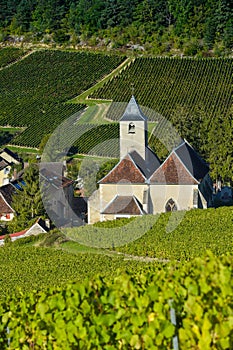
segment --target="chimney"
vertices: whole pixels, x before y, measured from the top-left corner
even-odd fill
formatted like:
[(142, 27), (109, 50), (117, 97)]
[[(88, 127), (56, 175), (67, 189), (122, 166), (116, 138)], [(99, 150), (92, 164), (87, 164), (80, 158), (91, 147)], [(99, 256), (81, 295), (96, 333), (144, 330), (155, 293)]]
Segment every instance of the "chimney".
[(17, 179), (17, 170), (15, 167), (13, 170), (13, 177), (12, 175), (13, 179), (13, 180)]
[(45, 224), (46, 228), (50, 229), (50, 220), (49, 219), (45, 219)]

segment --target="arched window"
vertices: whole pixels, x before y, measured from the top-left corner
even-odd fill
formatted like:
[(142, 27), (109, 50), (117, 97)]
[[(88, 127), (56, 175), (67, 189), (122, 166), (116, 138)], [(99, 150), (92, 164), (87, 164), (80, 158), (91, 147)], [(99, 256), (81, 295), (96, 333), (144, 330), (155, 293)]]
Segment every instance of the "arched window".
[(128, 128), (128, 133), (133, 134), (135, 133), (135, 124), (132, 122), (130, 122)]
[(173, 199), (171, 197), (167, 202), (165, 208), (166, 212), (177, 211), (177, 207)]

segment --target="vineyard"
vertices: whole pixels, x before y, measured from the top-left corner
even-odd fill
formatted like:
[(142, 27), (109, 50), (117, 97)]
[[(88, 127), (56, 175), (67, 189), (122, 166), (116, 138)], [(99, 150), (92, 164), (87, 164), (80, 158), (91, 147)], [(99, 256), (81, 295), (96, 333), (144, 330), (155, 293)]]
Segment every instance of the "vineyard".
[[(144, 112), (151, 121), (156, 121), (156, 127), (149, 141), (149, 145), (158, 155), (162, 160), (166, 157), (169, 150), (164, 145), (169, 137), (167, 130), (160, 129), (168, 119), (183, 138), (186, 138), (211, 166), (212, 175), (215, 179), (219, 176), (227, 180), (232, 179), (232, 147), (233, 143), (232, 94), (232, 87), (233, 67), (231, 58), (220, 59), (167, 58), (140, 57), (133, 60), (116, 74), (101, 82), (102, 88), (94, 85), (110, 73), (124, 61), (125, 57), (84, 52), (53, 51), (40, 50), (32, 53), (16, 63), (0, 71), (0, 82), (1, 86), (0, 97), (0, 125), (18, 126), (26, 128), (10, 142), (14, 145), (32, 147), (38, 147), (44, 136), (51, 133), (59, 125), (70, 116), (77, 115), (77, 122), (80, 118), (80, 132), (89, 125), (101, 123), (107, 125), (108, 121), (118, 121), (122, 114), (133, 91)], [(81, 136), (74, 146), (73, 150), (83, 153), (108, 157), (116, 157), (119, 151), (117, 125), (112, 123), (112, 126), (98, 126), (85, 136)], [(99, 106), (81, 113), (85, 109), (84, 101), (91, 104), (96, 101), (92, 99), (112, 99), (113, 103), (108, 110)], [(14, 60), (22, 54), (21, 50), (0, 49), (0, 55), (8, 57), (8, 62)], [(73, 98), (87, 92), (91, 88), (88, 99), (75, 104)], [(102, 116), (106, 114), (107, 120)]]
[(225, 179), (232, 179), (233, 123), (232, 93), (233, 79), (233, 70), (232, 59), (204, 59), (182, 58), (144, 58), (135, 58), (133, 63), (119, 75), (105, 83), (105, 85), (90, 94), (88, 98), (105, 99), (112, 99), (113, 102), (107, 113), (108, 118), (116, 121), (120, 118), (130, 98), (132, 87), (136, 97), (144, 112), (150, 119), (158, 122), (155, 131), (156, 137), (150, 138), (150, 145), (156, 152), (161, 159), (165, 159), (171, 149), (163, 149), (168, 137), (164, 121), (169, 120), (176, 129), (181, 137), (186, 138), (211, 166), (212, 176), (216, 178), (221, 175)]
[[(12, 247), (5, 247), (0, 249), (1, 265), (1, 273), (0, 300), (6, 296), (17, 292), (19, 287), (23, 292), (37, 290), (43, 290), (53, 286), (60, 286), (71, 281), (82, 281), (93, 276), (104, 272), (106, 276), (111, 276), (119, 268), (132, 271), (136, 269), (136, 262), (132, 261), (124, 261), (122, 257), (109, 257), (102, 254), (94, 254), (87, 252), (84, 254), (80, 253), (78, 256), (62, 250), (58, 249), (31, 246), (26, 244), (16, 246), (13, 242)], [(143, 264), (139, 264), (138, 269), (143, 268)]]
[(100, 125), (90, 124), (78, 124), (78, 127), (82, 133), (82, 134), (77, 140), (74, 144), (72, 150), (74, 153), (85, 154), (91, 154), (99, 156), (106, 156), (115, 158), (119, 157), (119, 127), (118, 123), (113, 123), (109, 124), (104, 124)]
[[(220, 256), (228, 252), (232, 254), (233, 250), (232, 223), (233, 211), (232, 207), (223, 207), (223, 208), (203, 210), (192, 210), (186, 212), (179, 222), (179, 218), (183, 214), (179, 212), (173, 213), (171, 216), (167, 214), (161, 214), (151, 230), (137, 240), (122, 247), (116, 248), (119, 251), (129, 254), (144, 256), (182, 260), (190, 260), (205, 253), (206, 250), (211, 250), (215, 255)], [(172, 226), (174, 230), (169, 231)]]
[(105, 247), (109, 249), (113, 247), (119, 252), (131, 255), (164, 259), (184, 261), (190, 260), (204, 254), (206, 250), (211, 250), (215, 255), (220, 256), (227, 253), (233, 253), (232, 219), (233, 215), (233, 211), (232, 207), (223, 207), (223, 208), (203, 210), (200, 209), (187, 211), (184, 216), (183, 212), (166, 213), (154, 215), (148, 215), (133, 219), (124, 219), (121, 226), (121, 220), (108, 221), (92, 225), (66, 230), (67, 236), (82, 244), (93, 247)]
[(67, 101), (80, 94), (93, 85), (99, 80), (109, 73), (123, 61), (125, 57), (115, 56), (110, 56), (99, 54), (67, 52), (61, 51), (36, 51), (24, 59), (9, 67), (0, 71), (0, 83), (1, 87), (0, 96), (0, 108), (1, 112), (0, 117), (0, 125), (22, 126), (27, 129), (12, 141), (15, 145), (33, 147), (38, 147), (43, 136), (50, 133), (65, 119), (84, 108), (84, 105), (76, 104), (66, 104)]
[[(196, 111), (204, 109), (207, 117), (211, 120), (219, 113), (227, 116), (232, 103), (232, 76), (233, 72), (232, 59), (217, 59), (165, 58), (136, 58), (133, 63), (119, 75), (107, 82), (104, 86), (93, 93), (89, 98), (106, 99), (111, 99), (115, 102), (128, 102), (131, 96), (130, 86), (133, 86), (134, 92), (140, 105), (151, 108), (154, 111), (171, 120), (177, 113), (182, 118), (182, 112), (192, 118)], [(124, 106), (119, 105), (120, 113), (115, 104), (108, 112), (108, 117), (115, 120), (119, 120)]]
[[(195, 348), (202, 350), (230, 350), (233, 345), (233, 329), (232, 325), (233, 309), (232, 214), (232, 208), (218, 208), (220, 209), (194, 210), (188, 211), (180, 221), (179, 212), (162, 214), (156, 217), (149, 216), (105, 222), (79, 228), (85, 237), (94, 233), (98, 240), (98, 229), (105, 238), (104, 228), (108, 230), (108, 242), (112, 239), (111, 232), (117, 229), (123, 239), (127, 234), (127, 227), (131, 224), (134, 237), (138, 234), (141, 238), (122, 247), (114, 247), (114, 251), (107, 249), (88, 248), (71, 241), (66, 242), (67, 236), (58, 232), (28, 237), (7, 245), (0, 249), (1, 266), (0, 303), (0, 349), (60, 349), (150, 349), (165, 350), (174, 349), (177, 343), (181, 350), (191, 350)], [(172, 259), (163, 262), (149, 259), (151, 257)]]
[(0, 49), (0, 68), (2, 68), (8, 65), (13, 63), (18, 60), (24, 55), (25, 55), (27, 51), (23, 49), (13, 48), (9, 47), (9, 48)]
[[(173, 349), (190, 350), (194, 349), (207, 350), (221, 350), (232, 349), (233, 345), (232, 309), (233, 282), (232, 257), (228, 256), (217, 258), (210, 253), (204, 258), (198, 258), (184, 265), (159, 268), (152, 267), (137, 273), (118, 271), (113, 274), (111, 278), (97, 277), (85, 282), (68, 284), (59, 288), (53, 287), (40, 292), (34, 290), (30, 293), (22, 293), (17, 296), (8, 295), (0, 304), (1, 315), (0, 330), (0, 339), (1, 349), (33, 349), (37, 350), (68, 349), (106, 349), (110, 350), (121, 349), (149, 349), (166, 350)], [(91, 266), (95, 268), (94, 263), (90, 261)]]

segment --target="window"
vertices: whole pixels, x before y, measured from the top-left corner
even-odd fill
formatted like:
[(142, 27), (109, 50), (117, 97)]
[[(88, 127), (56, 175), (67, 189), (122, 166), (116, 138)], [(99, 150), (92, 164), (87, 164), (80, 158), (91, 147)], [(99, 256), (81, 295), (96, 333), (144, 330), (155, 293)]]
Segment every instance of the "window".
[(171, 197), (166, 204), (165, 209), (166, 213), (167, 212), (177, 211), (177, 207), (173, 199)]
[(135, 124), (131, 122), (130, 124), (129, 122), (128, 133), (133, 134), (135, 133)]
[(9, 174), (10, 170), (9, 168), (4, 168), (4, 174)]

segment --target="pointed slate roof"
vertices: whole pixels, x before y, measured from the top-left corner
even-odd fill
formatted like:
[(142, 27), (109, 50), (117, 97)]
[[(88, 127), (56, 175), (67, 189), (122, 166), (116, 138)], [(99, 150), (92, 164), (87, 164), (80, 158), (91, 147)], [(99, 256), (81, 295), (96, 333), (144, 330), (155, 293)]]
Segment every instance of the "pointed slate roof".
[(122, 182), (122, 183), (126, 182), (135, 183), (144, 183), (146, 179), (142, 172), (137, 166), (130, 155), (129, 153), (128, 155), (123, 158), (106, 176), (99, 181), (100, 184), (117, 183)]
[(121, 121), (146, 121), (147, 119), (148, 118), (144, 115), (136, 101), (135, 97), (133, 96), (132, 96), (129, 102), (123, 115), (120, 120)]
[(138, 215), (142, 215), (143, 211), (141, 203), (139, 202), (135, 196), (121, 196), (117, 195), (107, 206), (103, 211), (102, 214), (119, 214)]

